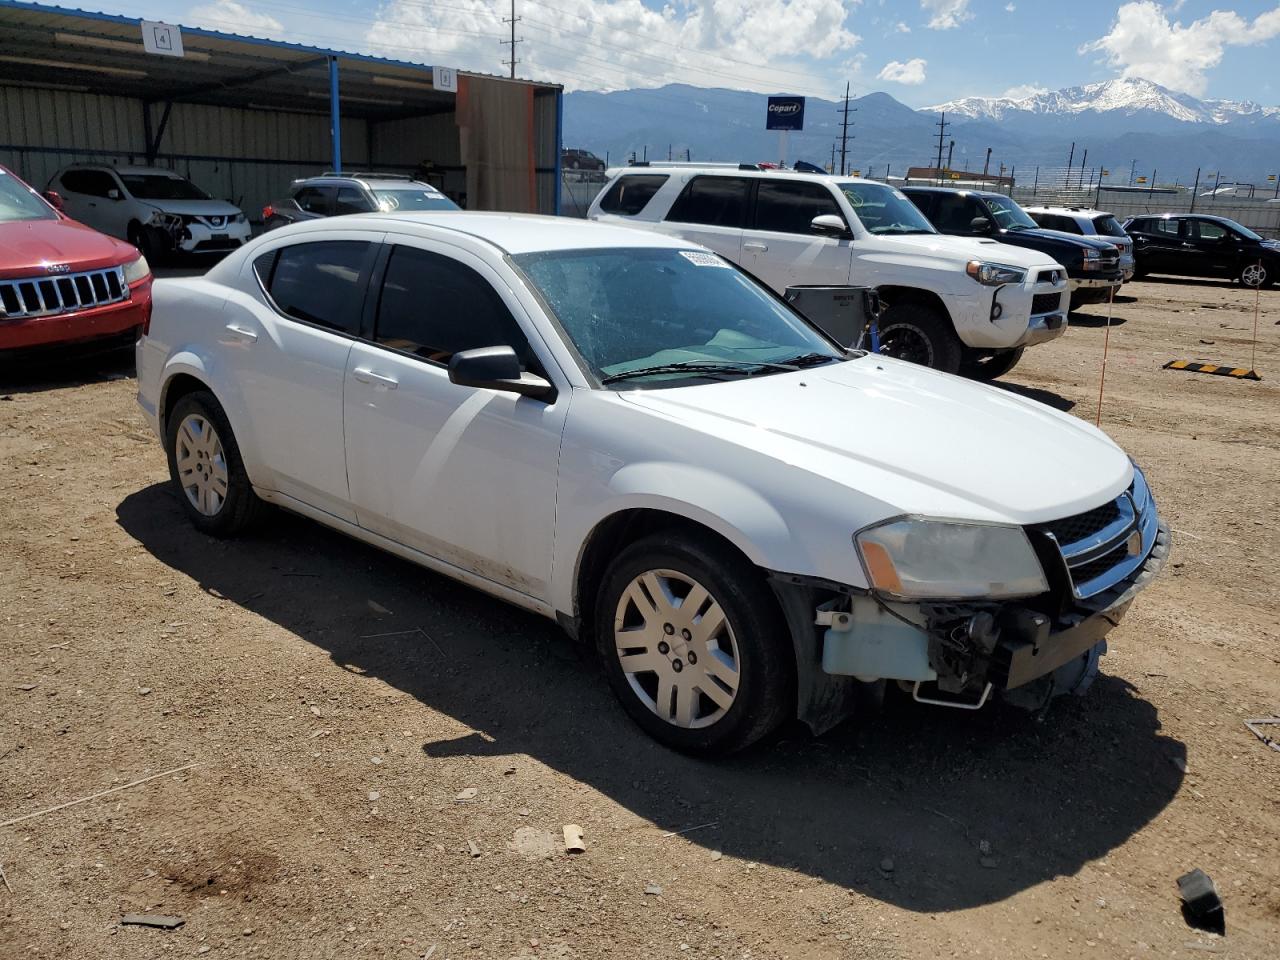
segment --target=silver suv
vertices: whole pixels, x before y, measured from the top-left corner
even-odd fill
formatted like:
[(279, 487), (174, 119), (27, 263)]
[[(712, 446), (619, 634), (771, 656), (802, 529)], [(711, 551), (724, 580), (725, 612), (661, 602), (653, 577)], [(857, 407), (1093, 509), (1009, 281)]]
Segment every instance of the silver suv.
[(1042, 228), (1103, 240), (1117, 247), (1119, 254), (1119, 261), (1125, 283), (1133, 278), (1135, 272), (1134, 243), (1115, 216), (1108, 212), (1088, 208), (1072, 207), (1038, 206), (1024, 208), (1030, 217)]
[(378, 173), (356, 173), (346, 174), (329, 172), (317, 177), (296, 180), (292, 183), (289, 197), (271, 201), (262, 211), (264, 230), (313, 219), (357, 213), (460, 210), (459, 206), (434, 186), (405, 175)]

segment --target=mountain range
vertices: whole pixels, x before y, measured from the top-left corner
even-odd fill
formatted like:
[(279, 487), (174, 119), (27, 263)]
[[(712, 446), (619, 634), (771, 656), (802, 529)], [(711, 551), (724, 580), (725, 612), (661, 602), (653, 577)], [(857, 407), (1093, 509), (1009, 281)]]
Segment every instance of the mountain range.
[[(1198, 168), (1227, 180), (1265, 184), (1267, 174), (1280, 171), (1280, 108), (1248, 102), (1198, 99), (1143, 79), (1114, 80), (1017, 97), (970, 97), (915, 110), (882, 91), (851, 99), (848, 167), (882, 177), (886, 168), (900, 176), (908, 166), (933, 166), (937, 157), (938, 122), (943, 111), (948, 125), (944, 147), (955, 140), (952, 168), (980, 170), (991, 147), (991, 173), (1015, 168), (1019, 181), (1032, 175), (1033, 167), (1047, 171), (1064, 168), (1070, 155), (1078, 168), (1086, 149), (1093, 164), (1109, 167), (1112, 182), (1126, 182), (1135, 159), (1137, 175), (1156, 175), (1161, 182), (1190, 182)], [(600, 93), (579, 91), (565, 94), (564, 145), (589, 149), (617, 164), (631, 153), (655, 159), (681, 158), (687, 150), (694, 161), (775, 161), (785, 147), (778, 133), (764, 130), (766, 99), (762, 94), (675, 84), (657, 88)], [(801, 159), (826, 166), (840, 137), (842, 103), (809, 97), (803, 131), (790, 133), (785, 143), (786, 162)]]

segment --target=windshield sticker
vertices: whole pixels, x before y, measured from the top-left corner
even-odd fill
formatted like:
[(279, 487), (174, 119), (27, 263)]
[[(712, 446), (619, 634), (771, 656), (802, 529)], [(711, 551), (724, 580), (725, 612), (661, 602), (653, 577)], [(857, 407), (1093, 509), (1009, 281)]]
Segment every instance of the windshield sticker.
[(706, 253), (695, 251), (680, 251), (681, 255), (696, 266), (705, 267), (713, 267), (728, 268), (728, 264), (723, 261), (720, 257), (714, 254)]

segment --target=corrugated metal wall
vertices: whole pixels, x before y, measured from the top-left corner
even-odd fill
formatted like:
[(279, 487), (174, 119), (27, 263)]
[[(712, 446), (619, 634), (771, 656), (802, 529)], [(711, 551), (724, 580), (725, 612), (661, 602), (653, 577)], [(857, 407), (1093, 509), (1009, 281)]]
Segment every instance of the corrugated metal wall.
[[(157, 165), (176, 169), (211, 195), (233, 201), (255, 220), (264, 204), (285, 194), (291, 180), (321, 172), (331, 166), (328, 114), (174, 104), (160, 147)], [(98, 93), (0, 86), (0, 161), (41, 190), (55, 173), (67, 164), (89, 162), (120, 165), (145, 163), (145, 136), (141, 101)], [(347, 117), (342, 120), (344, 168), (353, 169), (379, 168), (408, 173), (427, 160), (444, 169), (442, 188), (453, 196), (466, 192), (458, 132), (452, 113), (373, 124)], [(554, 212), (554, 173), (556, 159), (554, 94), (537, 94), (534, 99), (539, 207), (546, 213)], [(162, 108), (158, 104), (152, 110), (153, 127), (158, 128)]]

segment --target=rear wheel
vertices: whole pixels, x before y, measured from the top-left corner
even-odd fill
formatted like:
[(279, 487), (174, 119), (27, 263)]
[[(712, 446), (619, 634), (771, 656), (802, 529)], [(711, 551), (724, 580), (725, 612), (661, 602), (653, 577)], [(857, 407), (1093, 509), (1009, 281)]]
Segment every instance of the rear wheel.
[(977, 380), (990, 381), (1002, 376), (1012, 370), (1020, 360), (1026, 347), (1019, 347), (1011, 350), (983, 354), (975, 351), (968, 354), (962, 364), (960, 371), (963, 375)]
[(212, 394), (206, 391), (197, 391), (179, 398), (166, 420), (166, 444), (171, 478), (181, 503), (193, 525), (205, 533), (219, 537), (235, 536), (253, 525), (265, 510), (265, 505), (254, 492), (244, 467), (236, 441), (224, 412)]
[(880, 352), (885, 355), (951, 373), (957, 373), (961, 362), (962, 346), (953, 329), (949, 319), (933, 308), (915, 303), (904, 303), (885, 307), (879, 322), (880, 336)]
[(633, 720), (654, 738), (675, 749), (691, 753), (722, 754), (744, 748), (772, 731), (794, 711), (794, 655), (784, 622), (759, 571), (732, 549), (714, 542), (694, 542), (676, 533), (660, 533), (637, 542), (623, 550), (608, 568), (597, 597), (595, 626), (599, 654), (612, 688)]

